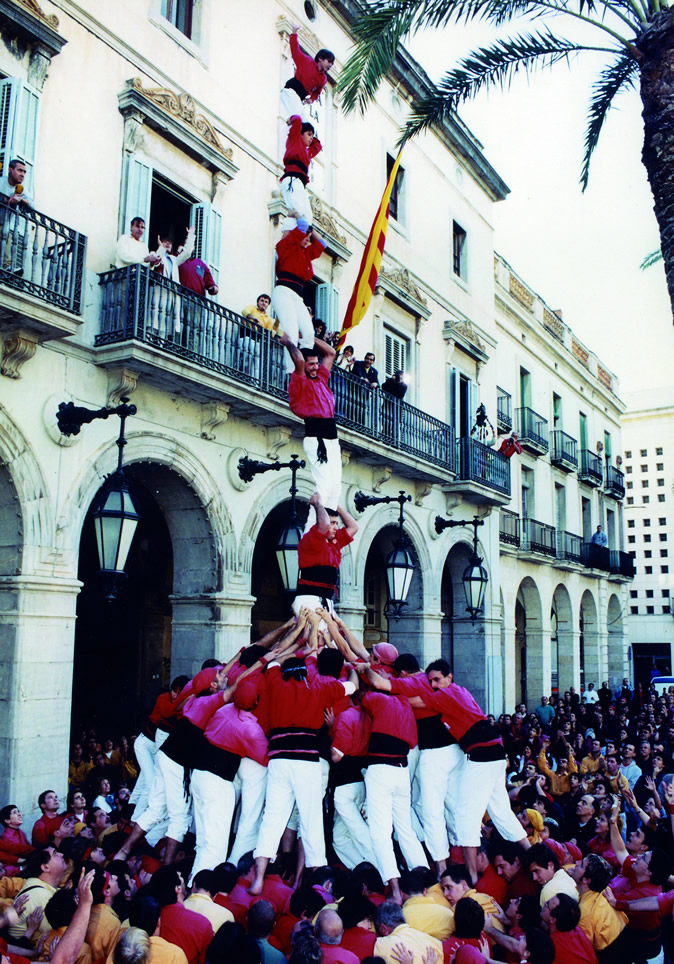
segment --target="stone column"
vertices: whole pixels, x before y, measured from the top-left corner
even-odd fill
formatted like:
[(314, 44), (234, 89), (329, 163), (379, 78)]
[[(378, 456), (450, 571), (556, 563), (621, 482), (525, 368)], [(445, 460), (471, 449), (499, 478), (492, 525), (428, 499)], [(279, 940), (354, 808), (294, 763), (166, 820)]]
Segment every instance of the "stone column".
[(0, 577), (0, 760), (0, 800), (16, 804), (23, 811), (27, 836), (33, 823), (40, 815), (36, 797), (44, 790), (53, 789), (65, 800), (69, 754), (76, 599), (81, 587), (79, 580), (51, 575)]
[(550, 629), (537, 626), (531, 628), (531, 620), (527, 619), (526, 628), (527, 704), (539, 705), (541, 694), (550, 694), (551, 682), (551, 664)]
[(486, 626), (484, 620), (477, 619), (473, 626), (469, 617), (459, 619), (455, 618), (453, 623), (454, 641), (454, 664), (453, 669), (455, 682), (469, 689), (478, 704), (484, 708), (487, 700)]
[[(578, 693), (580, 691), (580, 633), (573, 630), (570, 623), (558, 623), (558, 687), (561, 694), (573, 685)], [(594, 681), (594, 675), (587, 677), (587, 669), (585, 678)], [(586, 663), (587, 667), (587, 648), (586, 651)]]

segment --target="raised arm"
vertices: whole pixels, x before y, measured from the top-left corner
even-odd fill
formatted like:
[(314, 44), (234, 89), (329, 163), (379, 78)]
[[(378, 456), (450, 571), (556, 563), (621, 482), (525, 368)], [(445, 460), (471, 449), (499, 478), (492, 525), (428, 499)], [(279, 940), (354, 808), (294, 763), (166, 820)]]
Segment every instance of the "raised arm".
[(316, 492), (309, 498), (309, 503), (314, 507), (316, 514), (316, 524), (318, 529), (321, 534), (325, 535), (329, 532), (330, 526), (330, 518), (323, 504), (320, 494)]
[(339, 631), (348, 644), (352, 652), (369, 664), (370, 654), (363, 644), (361, 640), (350, 630), (339, 616), (335, 615), (334, 621)]
[(621, 866), (629, 855), (617, 824), (620, 803), (615, 798), (609, 819), (611, 846)]
[(291, 340), (285, 332), (279, 338), (280, 343), (284, 345), (290, 354), (295, 367), (295, 372), (300, 375), (303, 375), (305, 371), (304, 357), (298, 346), (293, 342)]
[(356, 521), (343, 506), (338, 506), (337, 511), (344, 525), (345, 530), (350, 537), (354, 538), (358, 530), (358, 525)]
[(336, 351), (329, 343), (321, 339), (314, 337), (314, 345), (320, 350), (323, 356), (321, 363), (329, 372), (333, 366), (336, 356)]
[(71, 921), (62, 937), (61, 937), (51, 958), (52, 964), (73, 964), (80, 953), (85, 940), (93, 900), (91, 885), (95, 871), (91, 870), (86, 875), (82, 872), (78, 886), (78, 904)]

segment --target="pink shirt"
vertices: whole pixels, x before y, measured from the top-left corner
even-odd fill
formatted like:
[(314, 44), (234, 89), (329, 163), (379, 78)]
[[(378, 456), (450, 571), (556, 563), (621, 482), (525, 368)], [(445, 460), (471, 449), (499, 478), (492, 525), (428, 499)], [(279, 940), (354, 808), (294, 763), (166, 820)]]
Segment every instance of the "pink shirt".
[(215, 746), (243, 757), (247, 757), (264, 766), (268, 764), (267, 749), (267, 738), (255, 715), (251, 711), (239, 710), (233, 703), (223, 706), (217, 710), (208, 722), (204, 734), (207, 740)]
[(212, 716), (223, 704), (224, 696), (223, 692), (219, 692), (203, 697), (190, 696), (183, 709), (183, 717), (187, 719), (193, 724), (203, 730)]
[(334, 418), (335, 412), (335, 403), (334, 396), (329, 386), (330, 372), (324, 367), (319, 365), (316, 378), (309, 378), (303, 373), (293, 372), (290, 377), (288, 390), (289, 396), (289, 406), (292, 412), (301, 418)]

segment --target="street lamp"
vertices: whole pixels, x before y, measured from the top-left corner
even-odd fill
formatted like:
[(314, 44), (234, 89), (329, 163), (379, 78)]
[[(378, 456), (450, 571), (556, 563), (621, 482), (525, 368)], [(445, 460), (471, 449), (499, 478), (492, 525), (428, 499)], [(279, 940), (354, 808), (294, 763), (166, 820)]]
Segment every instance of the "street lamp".
[(411, 496), (400, 490), (399, 495), (395, 497), (389, 496), (379, 497), (367, 495), (360, 491), (356, 492), (354, 496), (354, 504), (358, 512), (362, 512), (368, 506), (396, 502), (400, 505), (399, 528), (396, 544), (387, 557), (385, 563), (387, 575), (389, 611), (386, 618), (400, 619), (403, 607), (407, 605), (407, 598), (415, 568), (411, 554), (408, 548), (408, 540), (403, 528), (404, 518), (404, 504), (411, 501)]
[(123, 449), (126, 444), (125, 433), (126, 417), (137, 414), (136, 406), (128, 404), (126, 396), (117, 407), (92, 410), (76, 406), (72, 402), (60, 403), (56, 416), (60, 432), (67, 436), (79, 434), (82, 425), (97, 419), (107, 419), (112, 413), (120, 418), (120, 432), (116, 443), (118, 447), (118, 459), (116, 471), (107, 477), (96, 498), (92, 510), (100, 568), (106, 601), (114, 600), (121, 584), (127, 577), (125, 566), (136, 529), (140, 517), (123, 470)]
[(238, 468), (239, 476), (243, 482), (251, 482), (255, 475), (271, 471), (278, 471), (282, 468), (290, 468), (292, 475), (292, 481), (290, 489), (291, 499), (291, 511), (288, 523), (281, 532), (275, 547), (275, 551), (284, 588), (287, 592), (296, 592), (299, 575), (298, 546), (303, 533), (296, 514), (296, 475), (298, 470), (305, 467), (305, 460), (299, 461), (296, 454), (292, 454), (289, 463), (272, 462), (264, 463), (244, 456), (239, 459)]
[(458, 521), (447, 520), (438, 515), (435, 520), (435, 530), (439, 534), (445, 529), (460, 526), (465, 527), (472, 526), (474, 530), (473, 537), (473, 548), (472, 555), (462, 577), (467, 603), (466, 611), (470, 614), (472, 623), (474, 623), (477, 616), (483, 614), (485, 593), (488, 582), (488, 573), (482, 565), (482, 558), (477, 555), (477, 527), (484, 525), (484, 521), (475, 516), (472, 520), (464, 521)]

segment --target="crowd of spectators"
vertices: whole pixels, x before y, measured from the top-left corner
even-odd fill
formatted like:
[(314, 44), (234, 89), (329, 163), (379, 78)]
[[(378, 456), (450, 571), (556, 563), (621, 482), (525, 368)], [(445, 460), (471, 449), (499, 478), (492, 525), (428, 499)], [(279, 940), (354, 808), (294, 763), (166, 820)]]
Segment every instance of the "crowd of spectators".
[[(132, 736), (115, 739), (89, 730), (78, 734), (70, 755), (68, 800), (63, 807), (54, 791), (46, 789), (38, 800), (41, 812), (28, 840), (19, 810), (10, 803), (0, 811), (0, 949), (12, 964), (23, 964), (22, 958), (66, 964), (106, 961), (110, 964), (224, 964), (228, 962), (315, 962), (423, 964), (530, 960), (533, 964), (590, 962), (639, 962), (670, 957), (674, 888), (674, 692), (632, 690), (626, 679), (615, 693), (606, 685), (542, 697), (531, 713), (524, 703), (495, 720), (508, 755), (507, 784), (511, 805), (528, 837), (529, 848), (502, 839), (485, 815), (475, 884), (455, 846), (446, 869), (406, 868), (399, 851), (401, 903), (395, 901), (371, 862), (346, 869), (329, 848), (330, 865), (302, 871), (294, 846), (284, 847), (267, 869), (261, 895), (248, 893), (256, 874), (252, 853), (195, 874), (188, 889), (194, 857), (194, 837), (188, 833), (170, 865), (163, 866), (164, 841), (139, 843), (126, 860), (114, 859), (131, 832), (134, 807), (128, 800), (138, 775)], [(326, 829), (331, 806), (329, 792), (325, 801)]]

